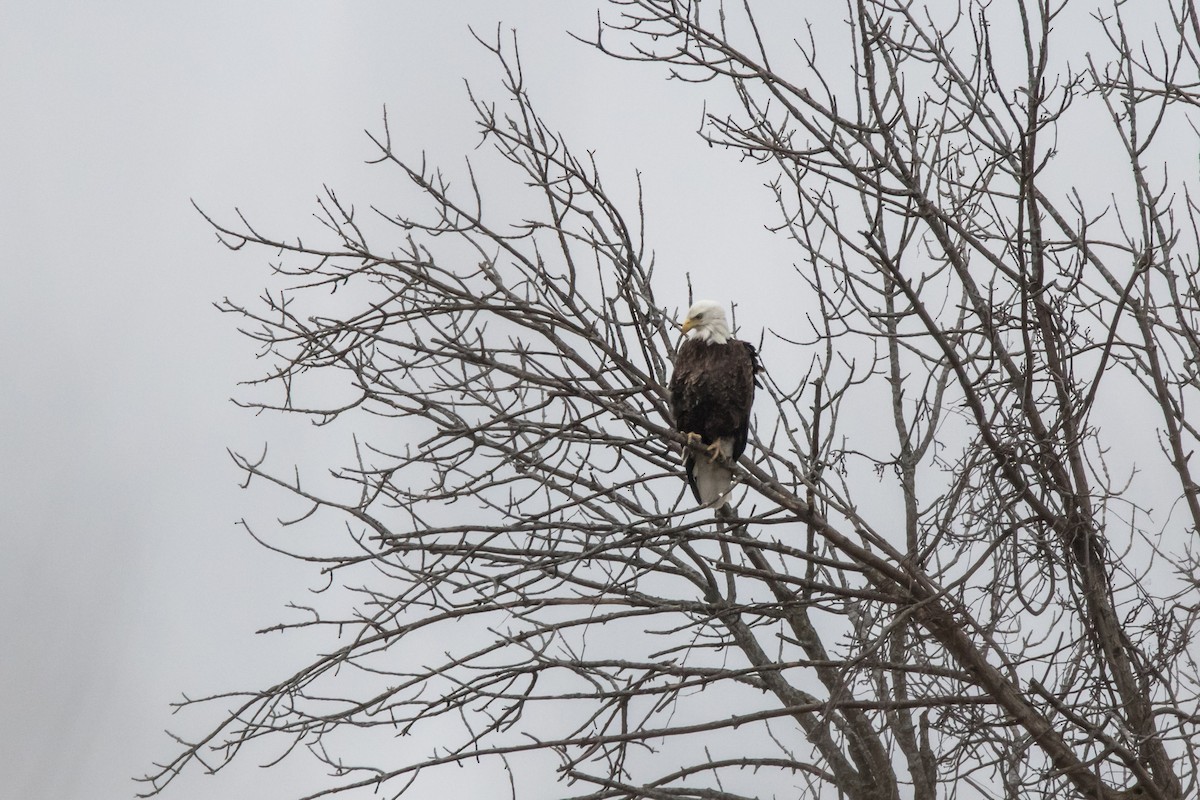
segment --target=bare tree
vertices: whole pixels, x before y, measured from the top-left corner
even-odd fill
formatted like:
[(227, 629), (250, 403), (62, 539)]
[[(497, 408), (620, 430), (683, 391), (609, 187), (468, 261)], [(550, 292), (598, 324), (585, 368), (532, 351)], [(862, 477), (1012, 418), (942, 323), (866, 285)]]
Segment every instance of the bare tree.
[[(355, 425), (355, 459), (325, 488), (258, 457), (234, 456), (247, 478), (287, 489), (323, 549), (290, 551), (329, 575), (328, 597), (280, 629), (318, 626), (331, 634), (329, 651), (269, 688), (183, 703), (233, 707), (147, 779), (153, 794), (194, 761), (217, 770), (254, 739), (278, 740), (329, 764), (331, 780), (310, 796), (359, 791), (398, 795), (452, 764), (507, 775), (517, 798), (531, 774), (557, 778), (562, 795), (582, 798), (935, 797), (1180, 798), (1198, 793), (1196, 622), (1200, 488), (1191, 473), (1200, 385), (1200, 296), (1194, 115), (1200, 99), (1200, 24), (1193, 0), (1103, 7), (1064, 2), (920, 4), (850, 0), (841, 30), (807, 30), (783, 7), (757, 18), (748, 4), (615, 0), (588, 42), (618, 58), (649, 61), (682, 80), (711, 83), (700, 135), (770, 169), (779, 216), (769, 227), (795, 244), (796, 264), (765, 265), (775, 286), (793, 286), (795, 317), (769, 321), (762, 344), (766, 372), (732, 518), (716, 520), (686, 494), (665, 394), (682, 298), (659, 298), (639, 208), (618, 208), (591, 159), (574, 152), (533, 109), (513, 44), (492, 42), (508, 95), (500, 106), (472, 97), (484, 137), (541, 204), (536, 215), (508, 217), (474, 175), (456, 192), (438, 170), (394, 152), (384, 121), (378, 163), (407, 177), (429, 202), (419, 213), (358, 212), (330, 191), (319, 208), (329, 239), (319, 246), (209, 219), (227, 246), (278, 250), (277, 285), (254, 306), (224, 302), (272, 365), (260, 383), (280, 393), (254, 407)], [(403, 739), (373, 760), (358, 744), (370, 728)]]

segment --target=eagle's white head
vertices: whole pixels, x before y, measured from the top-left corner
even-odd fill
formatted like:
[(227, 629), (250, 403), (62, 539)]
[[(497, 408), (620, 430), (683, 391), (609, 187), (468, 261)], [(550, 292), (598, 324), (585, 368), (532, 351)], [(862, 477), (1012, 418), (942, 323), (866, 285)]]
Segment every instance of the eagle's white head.
[(713, 301), (707, 300), (701, 300), (694, 303), (689, 309), (682, 324), (682, 330), (688, 338), (714, 344), (725, 344), (730, 338), (731, 334), (725, 314), (721, 305)]

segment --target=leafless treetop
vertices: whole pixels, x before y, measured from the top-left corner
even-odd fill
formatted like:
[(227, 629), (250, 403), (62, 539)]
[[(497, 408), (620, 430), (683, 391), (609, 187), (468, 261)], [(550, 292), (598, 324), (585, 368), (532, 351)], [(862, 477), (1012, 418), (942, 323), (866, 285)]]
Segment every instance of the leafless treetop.
[[(446, 765), (469, 766), (527, 796), (526, 780), (576, 798), (935, 797), (1183, 798), (1197, 793), (1196, 563), (1190, 543), (1200, 525), (1200, 488), (1190, 474), (1200, 345), (1194, 114), (1200, 97), (1200, 24), (1192, 1), (1103, 7), (1029, 2), (925, 6), (852, 0), (839, 30), (806, 29), (797, 10), (751, 11), (750, 4), (615, 0), (585, 42), (712, 90), (700, 133), (716, 146), (768, 167), (779, 217), (763, 222), (794, 245), (794, 263), (760, 265), (762, 280), (795, 300), (793, 319), (740, 321), (767, 366), (732, 518), (716, 519), (686, 495), (665, 390), (678, 335), (672, 319), (687, 298), (657, 296), (651, 231), (607, 190), (592, 156), (571, 148), (535, 110), (513, 41), (488, 39), (504, 82), (502, 102), (471, 95), (484, 139), (538, 209), (520, 216), (470, 168), (454, 185), (438, 168), (395, 151), (384, 119), (377, 160), (424, 193), (423, 209), (357, 208), (329, 191), (319, 205), (327, 236), (317, 245), (208, 217), (228, 247), (277, 252), (271, 288), (254, 304), (225, 301), (268, 364), (250, 406), (351, 426), (355, 457), (325, 481), (262, 456), (234, 456), (248, 480), (283, 487), (297, 505), (282, 532), (252, 534), (327, 573), (331, 590), (278, 628), (323, 627), (330, 648), (269, 688), (194, 701), (230, 710), (146, 779), (153, 794), (193, 761), (216, 770), (257, 739), (280, 742), (329, 763), (332, 778), (310, 796), (430, 786)], [(320, 551), (288, 545), (289, 526), (320, 533)], [(371, 728), (388, 749), (360, 745)]]

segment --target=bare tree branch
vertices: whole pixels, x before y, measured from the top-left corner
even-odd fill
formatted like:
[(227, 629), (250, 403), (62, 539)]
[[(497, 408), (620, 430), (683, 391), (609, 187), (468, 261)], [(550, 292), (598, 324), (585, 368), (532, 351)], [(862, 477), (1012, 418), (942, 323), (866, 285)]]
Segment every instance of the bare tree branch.
[[(576, 798), (937, 797), (1181, 798), (1196, 793), (1199, 671), (1193, 655), (1200, 567), (1190, 542), (1200, 527), (1200, 490), (1190, 470), (1200, 431), (1188, 413), (1200, 384), (1200, 214), (1193, 199), (1195, 131), (1188, 115), (1200, 99), (1200, 23), (1192, 0), (1102, 7), (1044, 0), (926, 5), (849, 0), (843, 28), (821, 31), (783, 10), (736, 3), (614, 0), (586, 42), (617, 58), (647, 62), (710, 91), (700, 135), (767, 169), (779, 217), (767, 226), (795, 247), (795, 265), (769, 265), (770, 279), (803, 313), (744, 326), (762, 345), (766, 366), (751, 445), (738, 464), (737, 512), (715, 519), (686, 496), (666, 393), (681, 298), (659, 299), (639, 180), (634, 210), (614, 201), (591, 154), (581, 156), (534, 110), (514, 41), (480, 40), (497, 57), (504, 101), (469, 93), (488, 152), (529, 195), (514, 214), (468, 162), (464, 185), (394, 150), (385, 116), (376, 161), (424, 194), (424, 209), (359, 211), (329, 189), (318, 206), (327, 237), (318, 245), (259, 232), (247, 219), (206, 218), (229, 249), (277, 252), (273, 285), (255, 304), (224, 301), (267, 364), (246, 406), (353, 427), (353, 459), (323, 475), (235, 453), (247, 481), (280, 488), (294, 501), (282, 528), (320, 533), (319, 539), (246, 530), (267, 547), (314, 564), (330, 588), (272, 631), (313, 628), (334, 634), (325, 653), (270, 688), (183, 701), (219, 717), (144, 779), (154, 795), (193, 763), (215, 772), (259, 739), (324, 761), (332, 778), (310, 796), (411, 790), (449, 764), (503, 772), (514, 796), (537, 774)], [(384, 756), (360, 755), (354, 744), (375, 727), (406, 745)], [(1104, 154), (1104, 164), (1079, 180), (1062, 162), (1081, 152)], [(1082, 51), (1076, 33), (1086, 28), (1105, 45)]]

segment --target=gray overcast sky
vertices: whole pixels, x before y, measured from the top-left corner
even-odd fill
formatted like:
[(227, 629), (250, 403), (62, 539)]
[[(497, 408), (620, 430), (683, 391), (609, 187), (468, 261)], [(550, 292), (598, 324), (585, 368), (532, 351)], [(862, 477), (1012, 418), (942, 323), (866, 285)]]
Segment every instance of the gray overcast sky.
[[(260, 228), (285, 237), (314, 230), (315, 198), (327, 184), (348, 201), (404, 211), (395, 177), (362, 162), (375, 154), (363, 129), (377, 130), (387, 105), (396, 149), (459, 170), (478, 140), (462, 79), (482, 97), (500, 97), (494, 60), (467, 31), (493, 36), (499, 23), (519, 31), (528, 88), (550, 124), (563, 131), (576, 152), (595, 150), (607, 187), (616, 196), (632, 199), (636, 169), (642, 172), (651, 245), (658, 258), (659, 296), (684, 304), (682, 273), (690, 269), (699, 295), (738, 301), (744, 313), (766, 321), (803, 316), (787, 293), (747, 278), (754, 263), (788, 264), (796, 253), (762, 231), (775, 212), (762, 182), (772, 176), (707, 147), (696, 136), (704, 88), (668, 84), (661, 69), (606, 59), (565, 34), (594, 30), (595, 5), (561, 0), (315, 3), (303, 0), (245, 3), (0, 1), (0, 337), (0, 643), (0, 800), (126, 798), (139, 789), (130, 779), (175, 753), (164, 728), (196, 734), (206, 718), (169, 713), (174, 699), (275, 683), (322, 643), (308, 638), (254, 636), (319, 582), (309, 569), (265, 552), (234, 524), (243, 517), (265, 529), (288, 510), (267, 490), (242, 491), (225, 449), (313, 454), (313, 430), (238, 410), (228, 398), (258, 372), (253, 346), (211, 304), (226, 296), (250, 303), (270, 280), (264, 251), (232, 254), (220, 246), (190, 201), (222, 220), (239, 208)], [(281, 772), (260, 770), (252, 753), (215, 779), (192, 771), (165, 793), (171, 799), (295, 797), (313, 785), (299, 763)], [(1051, 168), (1068, 170), (1086, 195), (1111, 192), (1094, 143), (1076, 138)], [(809, 3), (802, 13), (826, 12), (837, 26), (842, 4)], [(504, 796), (503, 787), (463, 786), (461, 796)], [(737, 298), (721, 297), (728, 266), (733, 264)], [(791, 28), (764, 32), (787, 40)]]
[[(362, 162), (372, 151), (362, 129), (376, 129), (385, 103), (400, 147), (456, 166), (477, 141), (462, 81), (469, 77), (482, 95), (498, 96), (492, 57), (470, 39), (467, 26), (492, 35), (499, 21), (519, 31), (531, 93), (577, 149), (596, 148), (608, 181), (633, 183), (633, 169), (643, 169), (655, 247), (662, 263), (690, 264), (697, 275), (725, 261), (747, 259), (745, 233), (760, 231), (770, 199), (732, 158), (715, 157), (692, 135), (700, 115), (699, 95), (667, 86), (659, 70), (607, 60), (565, 35), (594, 26), (594, 9), (560, 2), (348, 3), (0, 2), (0, 225), (4, 244), (0, 328), (5, 343), (0, 391), (0, 523), (2, 529), (0, 637), (0, 797), (87, 798), (131, 796), (131, 778), (172, 753), (170, 703), (179, 696), (255, 686), (279, 678), (303, 643), (253, 636), (312, 583), (308, 571), (263, 552), (233, 524), (242, 516), (269, 523), (275, 514), (269, 493), (240, 492), (225, 447), (258, 448), (264, 440), (295, 430), (238, 410), (227, 399), (256, 371), (252, 348), (210, 304), (226, 295), (250, 301), (268, 280), (262, 252), (237, 259), (219, 246), (188, 200), (223, 218), (240, 206), (257, 224), (286, 235), (304, 231), (323, 183), (349, 198), (388, 204), (387, 187)], [(167, 792), (170, 798), (292, 796), (304, 789), (304, 774), (265, 772), (246, 762), (215, 779), (192, 773)]]

